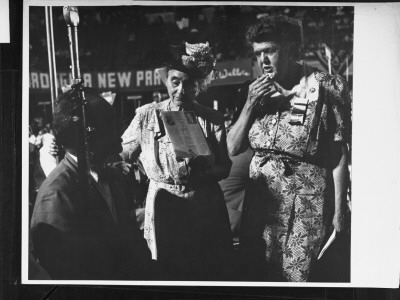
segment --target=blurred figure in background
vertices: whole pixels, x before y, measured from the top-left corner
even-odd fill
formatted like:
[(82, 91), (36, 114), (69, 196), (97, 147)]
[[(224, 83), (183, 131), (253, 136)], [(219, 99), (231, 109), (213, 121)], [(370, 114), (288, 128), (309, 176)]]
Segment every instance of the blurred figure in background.
[(162, 100), (162, 96), (160, 92), (159, 91), (155, 91), (154, 93), (153, 91), (152, 99), (153, 97), (153, 102), (151, 102), (155, 104), (161, 102)]
[[(50, 123), (43, 127), (35, 127), (39, 134), (35, 137), (31, 125), (29, 128), (29, 163), (30, 167), (29, 171), (30, 211), (30, 217), (32, 212), (38, 190), (45, 179), (56, 166), (57, 164), (57, 160), (58, 148), (55, 142), (55, 138), (51, 129)], [(34, 121), (32, 125), (34, 126), (36, 122)]]
[(49, 132), (42, 135), (42, 146), (39, 151), (40, 153), (39, 159), (40, 163), (40, 167), (41, 167), (46, 177), (49, 175), (52, 170), (56, 167), (57, 163), (57, 156), (54, 151), (54, 149), (58, 149), (57, 145), (56, 144), (54, 135)]
[(229, 155), (232, 162), (232, 166), (228, 177), (220, 181), (219, 184), (224, 194), (224, 197), (228, 211), (233, 237), (233, 242), (236, 249), (239, 246), (240, 238), (241, 223), (243, 204), (248, 187), (249, 173), (249, 165), (254, 152), (249, 147), (246, 151), (236, 156)]
[[(228, 177), (220, 181), (219, 184), (224, 194), (224, 197), (228, 212), (233, 236), (233, 243), (236, 250), (239, 246), (243, 205), (246, 193), (249, 194), (248, 188), (249, 174), (249, 167), (253, 152), (251, 148), (249, 148), (241, 154), (235, 156), (229, 155), (232, 162), (232, 166)], [(227, 109), (224, 115), (227, 131), (228, 133), (237, 120), (239, 116), (244, 103), (241, 97), (243, 93), (239, 93), (236, 110), (234, 111)]]

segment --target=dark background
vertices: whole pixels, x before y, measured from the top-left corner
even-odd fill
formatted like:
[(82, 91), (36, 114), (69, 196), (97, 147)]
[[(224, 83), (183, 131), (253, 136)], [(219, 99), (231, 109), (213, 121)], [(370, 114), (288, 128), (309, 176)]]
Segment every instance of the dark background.
[[(178, 43), (183, 40), (193, 43), (208, 41), (217, 63), (227, 63), (238, 68), (238, 62), (245, 60), (256, 63), (252, 49), (245, 39), (245, 33), (249, 25), (254, 23), (259, 16), (272, 16), (283, 15), (300, 20), (303, 25), (302, 43), (299, 58), (322, 71), (328, 70), (325, 54), (325, 44), (332, 50), (333, 74), (339, 74), (346, 78), (345, 65), (347, 56), (350, 68), (348, 79), (350, 91), (352, 87), (353, 30), (354, 6), (270, 6), (228, 5), (204, 6), (80, 6), (78, 31), (80, 68), (82, 72), (122, 72), (136, 70), (153, 70), (162, 64), (168, 45)], [(29, 72), (40, 73), (48, 73), (49, 68), (46, 31), (45, 10), (43, 6), (30, 6), (29, 11)], [(151, 94), (156, 90), (167, 96), (166, 88), (158, 86), (125, 88), (100, 88), (101, 91), (112, 91), (117, 94), (113, 105), (120, 120), (129, 120), (133, 119), (135, 107), (154, 101)], [(69, 73), (70, 57), (67, 35), (67, 28), (63, 17), (62, 6), (53, 6), (52, 11), (53, 18), (56, 73)], [(197, 99), (203, 105), (213, 107), (213, 99), (217, 100), (219, 112), (224, 113), (226, 109), (235, 110), (237, 105), (235, 98), (243, 82), (227, 83), (210, 87), (205, 93), (201, 93)], [(51, 121), (51, 100), (49, 88), (30, 88), (29, 93), (30, 120), (42, 118), (45, 125)], [(176, 24), (182, 17), (188, 20), (187, 27), (181, 28)], [(138, 96), (141, 101), (129, 101), (128, 97)], [(260, 75), (250, 71), (252, 79)]]
[[(64, 286), (42, 285), (30, 286), (20, 284), (21, 262), (21, 142), (22, 120), (21, 106), (22, 100), (22, 1), (10, 1), (10, 18), (11, 44), (0, 44), (0, 107), (2, 132), (0, 138), (1, 153), (0, 160), (1, 183), (0, 220), (2, 225), (0, 237), (1, 258), (0, 263), (1, 269), (0, 276), (0, 299), (123, 299), (255, 299), (384, 299), (391, 300), (400, 299), (399, 289), (366, 289), (344, 288), (305, 288), (213, 287), (144, 287)], [(368, 269), (368, 262), (366, 262), (366, 272)]]

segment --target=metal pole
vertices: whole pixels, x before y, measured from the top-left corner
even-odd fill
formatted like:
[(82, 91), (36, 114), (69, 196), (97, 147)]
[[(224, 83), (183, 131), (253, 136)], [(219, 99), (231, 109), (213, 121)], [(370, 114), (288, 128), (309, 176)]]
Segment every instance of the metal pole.
[(68, 36), (69, 44), (71, 59), (71, 63), (70, 67), (71, 69), (72, 79), (75, 79), (75, 65), (74, 54), (73, 39), (71, 26), (68, 24), (67, 23)]
[[(55, 60), (54, 39), (53, 23), (52, 10), (52, 6), (45, 6), (45, 19), (46, 23), (47, 43), (48, 52), (49, 72), (50, 85), (51, 101), (51, 106), (52, 116), (54, 117), (55, 102), (57, 98), (57, 93), (58, 87), (56, 77), (56, 64)], [(56, 163), (59, 164), (59, 154), (56, 157)]]
[[(78, 178), (79, 186), (82, 196), (86, 198), (89, 196), (90, 174), (89, 167), (89, 154), (87, 138), (86, 113), (85, 108), (86, 103), (85, 96), (83, 89), (83, 81), (80, 75), (78, 44), (78, 34), (77, 27), (79, 23), (79, 19), (78, 8), (74, 6), (63, 6), (63, 14), (68, 30), (68, 34), (71, 57), (72, 85), (73, 92), (76, 92), (77, 97), (71, 100), (76, 105), (75, 114), (73, 118), (74, 122), (78, 125), (76, 133), (78, 147), (77, 151), (78, 165)], [(74, 30), (74, 36), (72, 33)]]
[(75, 61), (75, 65), (76, 71), (75, 69), (77, 79), (81, 79), (80, 67), (79, 56), (78, 39), (78, 33), (77, 26), (74, 26), (74, 34), (75, 50), (74, 48), (75, 54), (75, 58), (74, 56)]
[(57, 89), (58, 87), (56, 77), (56, 64), (55, 60), (54, 41), (53, 25), (52, 8), (51, 6), (46, 6), (45, 9), (46, 26), (47, 38), (48, 58), (49, 66), (50, 89), (51, 93), (52, 113), (54, 114), (54, 105), (57, 98)]

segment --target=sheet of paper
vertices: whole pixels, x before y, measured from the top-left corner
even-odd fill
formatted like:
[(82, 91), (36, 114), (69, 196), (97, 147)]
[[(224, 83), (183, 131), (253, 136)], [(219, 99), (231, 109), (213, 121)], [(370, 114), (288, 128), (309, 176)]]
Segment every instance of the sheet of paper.
[(336, 230), (334, 229), (332, 233), (328, 239), (320, 252), (319, 256), (318, 257), (318, 261), (321, 258), (324, 253), (332, 243), (335, 240), (336, 236)]
[(198, 155), (206, 156), (211, 154), (207, 141), (194, 113), (190, 111), (167, 111), (161, 113), (164, 125), (172, 143), (176, 154), (177, 160), (194, 156), (200, 156)]

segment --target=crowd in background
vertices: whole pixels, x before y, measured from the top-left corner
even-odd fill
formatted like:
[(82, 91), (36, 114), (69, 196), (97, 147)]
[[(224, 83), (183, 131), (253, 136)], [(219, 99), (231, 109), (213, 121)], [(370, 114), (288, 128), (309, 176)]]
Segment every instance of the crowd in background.
[[(352, 6), (336, 7), (325, 7), (238, 6), (205, 6), (201, 8), (197, 6), (131, 6), (124, 9), (117, 7), (79, 7), (80, 22), (78, 28), (81, 72), (129, 71), (136, 69), (153, 69), (159, 66), (163, 58), (162, 50), (166, 43), (182, 40), (197, 42), (209, 41), (214, 55), (218, 62), (237, 60), (245, 58), (255, 58), (244, 37), (246, 28), (258, 18), (268, 15), (286, 15), (300, 20), (302, 24), (303, 38), (300, 59), (316, 61), (318, 54), (325, 55), (325, 44), (333, 51), (332, 65), (336, 66), (352, 55), (353, 41), (354, 10)], [(29, 21), (30, 72), (48, 72), (47, 42), (44, 7), (30, 7)], [(57, 72), (68, 72), (70, 64), (70, 57), (67, 34), (67, 29), (62, 12), (62, 7), (53, 7), (53, 15), (55, 51)], [(51, 121), (50, 94), (31, 94), (30, 120), (43, 116), (46, 123)], [(224, 114), (226, 109), (231, 109), (231, 91), (236, 89), (227, 85), (214, 90), (212, 96), (220, 102), (218, 109)], [(151, 102), (152, 91), (136, 93), (142, 98), (141, 105)], [(350, 77), (349, 83), (351, 90), (352, 81)], [(116, 90), (118, 99), (122, 98)], [(210, 107), (210, 102), (204, 104)], [(164, 92), (163, 99), (167, 96)], [(241, 88), (237, 85), (236, 90)]]
[[(315, 7), (311, 9), (303, 7), (245, 6), (206, 6), (200, 10), (198, 6), (190, 7), (167, 6), (163, 7), (150, 7), (136, 6), (123, 9), (116, 7), (80, 7), (79, 45), (82, 70), (98, 71), (139, 69), (144, 68), (150, 69), (156, 67), (162, 57), (162, 49), (164, 45), (175, 40), (200, 41), (209, 41), (213, 48), (214, 54), (218, 61), (234, 60), (254, 56), (244, 38), (245, 29), (259, 17), (269, 15), (285, 15), (302, 20), (304, 39), (300, 57), (312, 58), (316, 50), (324, 50), (325, 44), (335, 51), (341, 60), (352, 53), (353, 33), (353, 7)], [(44, 14), (44, 7), (30, 7), (30, 71), (48, 71), (46, 32)], [(70, 62), (66, 27), (61, 7), (55, 7), (53, 11), (55, 44), (57, 68), (61, 70), (68, 70)]]

